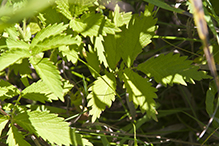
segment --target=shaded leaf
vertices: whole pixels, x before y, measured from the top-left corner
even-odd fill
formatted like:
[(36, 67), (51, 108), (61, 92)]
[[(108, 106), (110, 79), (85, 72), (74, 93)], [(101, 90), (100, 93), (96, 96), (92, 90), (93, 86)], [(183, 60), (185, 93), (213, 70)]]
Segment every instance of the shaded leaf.
[(160, 0), (143, 0), (145, 1), (152, 4), (167, 10), (182, 14), (186, 14), (186, 15), (190, 16), (192, 15), (186, 12), (186, 11), (179, 8), (176, 8), (171, 6), (164, 2)]
[(111, 107), (112, 101), (116, 100), (115, 99), (115, 97), (116, 81), (114, 75), (110, 73), (108, 73), (101, 78), (101, 77), (98, 77), (96, 81), (95, 80), (93, 84), (89, 89), (89, 91), (92, 91), (88, 94), (87, 99), (89, 100), (88, 103), (88, 107), (90, 107), (92, 108), (89, 113), (91, 116), (92, 114), (92, 122), (93, 122), (98, 118), (100, 117), (101, 112), (105, 110), (106, 106)]
[(156, 114), (157, 114), (156, 107), (155, 109), (156, 104), (154, 100), (154, 98), (157, 98), (157, 95), (154, 93), (158, 90), (156, 88), (152, 87), (152, 85), (149, 81), (148, 79), (142, 77), (136, 73), (129, 69), (125, 69), (124, 71), (123, 78), (125, 84), (125, 88), (126, 88), (129, 94), (129, 100), (133, 102), (136, 108), (139, 106), (141, 110), (142, 113), (146, 112), (148, 116), (148, 117), (152, 117), (153, 119), (157, 121)]
[(76, 129), (75, 128), (71, 128), (72, 138), (72, 144), (75, 146), (79, 145), (82, 146), (93, 146), (92, 142), (91, 144), (87, 139), (82, 138), (82, 136), (80, 134), (76, 133)]
[(3, 100), (7, 98), (11, 98), (19, 94), (20, 94), (20, 93), (19, 89), (12, 85), (8, 82), (1, 79), (0, 82), (0, 99)]
[(115, 25), (107, 19), (105, 19), (105, 18), (102, 14), (98, 13), (89, 13), (87, 14), (83, 14), (81, 18), (76, 19), (72, 19), (70, 22), (70, 27), (75, 31), (82, 34), (82, 35), (87, 36), (98, 36), (98, 34), (106, 35), (107, 34), (115, 34), (115, 32), (119, 32), (120, 30), (119, 28), (115, 27)]
[(18, 75), (18, 72), (21, 76), (24, 75), (28, 75), (33, 72), (31, 71), (30, 66), (30, 65), (27, 58), (24, 59), (23, 60), (22, 58), (21, 63), (17, 63), (12, 65), (11, 68), (12, 69), (14, 69), (15, 74)]
[(129, 68), (133, 63), (138, 54), (142, 52), (142, 48), (149, 44), (151, 41), (152, 36), (153, 36), (155, 31), (157, 27), (155, 25), (157, 21), (157, 19), (154, 19), (152, 11), (153, 11), (153, 5), (150, 5), (149, 3), (149, 5), (145, 7), (145, 9), (144, 14), (141, 15), (137, 14), (133, 15), (133, 16), (129, 23), (128, 29), (124, 29), (120, 34), (121, 36), (119, 40), (119, 49), (121, 49), (121, 56), (127, 64)]
[(161, 54), (161, 55), (155, 58), (151, 58), (145, 62), (139, 65), (138, 65), (137, 69), (145, 73), (150, 78), (154, 77), (154, 78), (157, 83), (161, 83), (165, 86), (168, 84), (173, 85), (173, 83), (179, 83), (177, 84), (187, 85), (186, 82), (193, 83), (194, 83), (194, 80), (200, 81), (202, 79), (210, 78), (210, 76), (206, 75), (203, 71), (198, 71), (199, 67), (197, 66), (192, 65), (192, 61), (188, 60), (186, 60), (187, 56), (180, 57), (180, 55), (178, 54), (173, 55), (173, 53), (170, 53), (166, 55)]
[(115, 69), (117, 65), (117, 64), (121, 58), (121, 55), (120, 50), (118, 46), (119, 45), (119, 41), (116, 40), (121, 36), (117, 35), (109, 35), (111, 34), (107, 35), (108, 36), (104, 37), (104, 41), (103, 43), (105, 51), (105, 53), (104, 53), (108, 64), (111, 69), (114, 70), (115, 70)]
[[(88, 64), (98, 73), (100, 72), (100, 65), (99, 67), (100, 63), (98, 59), (97, 52), (93, 52), (95, 51), (91, 50), (91, 46), (89, 46), (89, 47), (91, 51), (86, 53), (87, 54), (86, 59)], [(94, 78), (97, 78), (98, 75), (91, 69), (89, 67), (89, 69), (91, 73)]]
[(206, 94), (206, 98), (205, 102), (206, 106), (206, 110), (209, 116), (210, 117), (211, 117), (214, 111), (215, 106), (214, 105), (215, 94), (217, 93), (217, 88), (214, 81), (210, 82), (209, 88)]
[(14, 125), (10, 124), (10, 128), (7, 134), (8, 136), (6, 143), (9, 145), (7, 146), (32, 146), (26, 141), (25, 141), (23, 137), (24, 137), (21, 133), (20, 134), (18, 130)]

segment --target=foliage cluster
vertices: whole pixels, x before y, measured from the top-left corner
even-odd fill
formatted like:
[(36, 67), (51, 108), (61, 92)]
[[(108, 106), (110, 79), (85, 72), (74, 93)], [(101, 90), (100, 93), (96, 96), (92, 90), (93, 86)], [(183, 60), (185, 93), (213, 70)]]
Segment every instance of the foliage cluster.
[[(211, 78), (204, 70), (200, 70), (206, 63), (201, 50), (187, 50), (188, 56), (181, 50), (175, 53), (159, 46), (156, 39), (162, 36), (154, 35), (162, 29), (158, 20), (159, 16), (159, 7), (177, 13), (186, 14), (188, 18), (190, 13), (178, 8), (174, 8), (161, 1), (155, 0), (150, 0), (131, 2), (136, 7), (134, 12), (123, 12), (118, 5), (114, 5), (114, 10), (107, 9), (113, 2), (90, 0), (60, 0), (50, 1), (42, 0), (36, 1), (32, 0), (11, 0), (6, 2), (2, 0), (0, 11), (0, 72), (0, 91), (1, 109), (0, 124), (1, 144), (6, 144), (10, 146), (23, 146), (47, 144), (56, 145), (92, 145), (101, 139), (103, 145), (109, 145), (116, 141), (121, 145), (127, 143), (127, 140), (133, 141), (135, 145), (146, 143), (135, 136), (140, 126), (149, 121), (153, 123), (158, 122), (159, 116), (170, 115), (180, 112), (177, 110), (160, 114), (157, 108), (162, 108), (163, 102), (159, 102), (161, 95), (166, 90), (177, 86), (185, 92), (187, 84), (194, 84), (204, 80), (208, 83)], [(106, 109), (112, 109), (114, 104), (120, 105), (126, 113), (115, 121), (119, 122), (128, 117), (128, 125), (118, 129), (111, 125), (102, 115)], [(217, 25), (219, 20), (208, 0), (206, 4), (206, 19), (213, 34), (218, 38), (212, 19), (216, 20)], [(212, 82), (207, 92), (206, 109), (209, 115), (213, 114), (215, 90)], [(103, 131), (103, 126), (113, 134), (108, 138), (103, 134), (94, 133), (93, 126), (98, 130)], [(183, 39), (200, 46), (200, 40), (192, 39), (193, 33), (189, 38), (172, 37), (172, 40)], [(216, 60), (218, 63), (217, 44), (212, 45)], [(80, 124), (89, 127), (87, 132), (80, 132)], [(116, 136), (125, 132), (124, 137), (115, 138)], [(128, 133), (134, 133), (131, 140)], [(152, 37), (155, 48), (151, 47)], [(141, 12), (138, 4), (144, 7)], [(138, 120), (135, 115), (142, 115)], [(189, 6), (188, 2), (181, 5)], [(195, 115), (194, 108), (191, 113)], [(114, 127), (116, 132), (111, 132)], [(161, 86), (163, 92), (159, 92)], [(188, 107), (192, 107), (190, 102)], [(156, 10), (154, 5), (158, 6)]]

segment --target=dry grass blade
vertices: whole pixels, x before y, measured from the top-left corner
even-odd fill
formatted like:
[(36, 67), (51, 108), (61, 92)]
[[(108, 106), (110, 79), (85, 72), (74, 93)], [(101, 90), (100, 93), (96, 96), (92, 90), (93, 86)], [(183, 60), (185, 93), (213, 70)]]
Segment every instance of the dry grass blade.
[[(208, 65), (211, 72), (215, 80), (218, 92), (219, 92), (219, 80), (218, 80), (216, 68), (214, 59), (211, 53), (210, 53), (208, 41), (208, 29), (207, 24), (204, 17), (204, 12), (201, 0), (190, 0), (191, 3), (193, 8), (194, 20), (197, 27), (198, 32), (199, 36), (203, 43), (204, 52), (207, 60), (208, 61)], [(205, 133), (209, 126), (212, 122), (216, 113), (217, 109), (218, 109), (218, 105), (217, 105), (214, 112), (211, 117), (206, 127), (199, 136), (199, 138), (203, 138), (202, 137)]]

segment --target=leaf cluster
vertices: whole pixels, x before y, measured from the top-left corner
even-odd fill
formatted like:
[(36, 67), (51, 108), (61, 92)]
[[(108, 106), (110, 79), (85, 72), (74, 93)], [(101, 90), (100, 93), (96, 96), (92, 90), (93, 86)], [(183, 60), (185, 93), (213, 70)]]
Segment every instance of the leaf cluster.
[[(41, 4), (42, 0), (38, 2), (24, 0), (19, 2), (15, 1), (7, 2), (0, 10), (0, 24), (1, 30), (0, 39), (0, 99), (2, 103), (0, 121), (0, 134), (7, 137), (5, 143), (11, 146), (24, 146), (32, 145), (33, 141), (37, 146), (38, 141), (50, 144), (63, 145), (93, 145), (85, 137), (90, 137), (80, 133), (72, 125), (72, 118), (78, 120), (85, 113), (92, 117), (86, 119), (92, 123), (97, 123), (98, 119), (101, 119), (101, 114), (112, 106), (116, 100), (126, 99), (130, 114), (124, 104), (128, 119), (134, 124), (135, 114), (133, 111), (140, 109), (141, 114), (145, 114), (148, 119), (158, 120), (159, 113), (156, 109), (160, 106), (155, 102), (158, 97), (156, 85), (171, 86), (175, 84), (187, 86), (187, 83), (195, 84), (195, 82), (211, 78), (206, 72), (200, 70), (188, 57), (173, 53), (153, 55), (139, 62), (139, 58), (145, 51), (151, 42), (158, 28), (158, 22), (156, 16), (157, 11), (154, 10), (153, 2), (146, 4), (143, 12), (138, 13), (126, 12), (122, 12), (119, 6), (115, 4), (114, 11), (106, 9), (105, 5), (95, 0), (78, 0), (74, 1), (68, 0), (60, 0), (50, 1), (49, 5), (47, 0)], [(69, 106), (74, 106), (77, 113), (73, 113), (61, 107), (51, 107), (49, 105), (57, 102), (64, 103), (70, 102)], [(105, 145), (108, 143), (107, 139), (101, 135), (101, 139)], [(169, 10), (175, 11), (176, 10), (165, 5), (160, 5)], [(78, 77), (82, 83), (77, 83)], [(100, 130), (103, 129), (99, 126), (95, 126)], [(184, 13), (178, 9), (177, 13)], [(30, 141), (30, 137), (37, 140)], [(9, 10), (13, 10), (13, 15)], [(212, 113), (209, 107), (209, 113)], [(82, 71), (84, 67), (86, 71)]]

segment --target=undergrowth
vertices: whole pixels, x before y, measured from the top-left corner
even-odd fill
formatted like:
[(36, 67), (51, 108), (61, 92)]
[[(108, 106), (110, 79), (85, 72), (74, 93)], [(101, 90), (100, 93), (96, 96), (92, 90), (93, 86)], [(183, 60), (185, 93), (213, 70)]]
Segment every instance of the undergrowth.
[[(12, 146), (47, 145), (180, 145), (187, 145), (218, 144), (218, 114), (216, 114), (215, 120), (202, 138), (198, 139), (198, 135), (202, 132), (214, 110), (217, 101), (215, 97), (217, 92), (213, 79), (210, 75), (206, 60), (203, 54), (201, 41), (198, 37), (192, 18), (192, 10), (188, 1), (183, 1), (179, 3), (165, 3), (159, 0), (129, 1), (119, 2), (117, 6), (114, 2), (91, 0), (37, 0), (13, 0), (7, 1), (1, 0), (0, 17), (0, 99), (1, 103), (0, 130), (1, 137), (0, 144)], [(211, 47), (216, 63), (219, 62), (217, 28), (219, 20), (209, 0), (204, 1), (206, 20), (211, 31), (210, 39)], [(125, 5), (130, 7), (129, 11), (125, 9)]]

